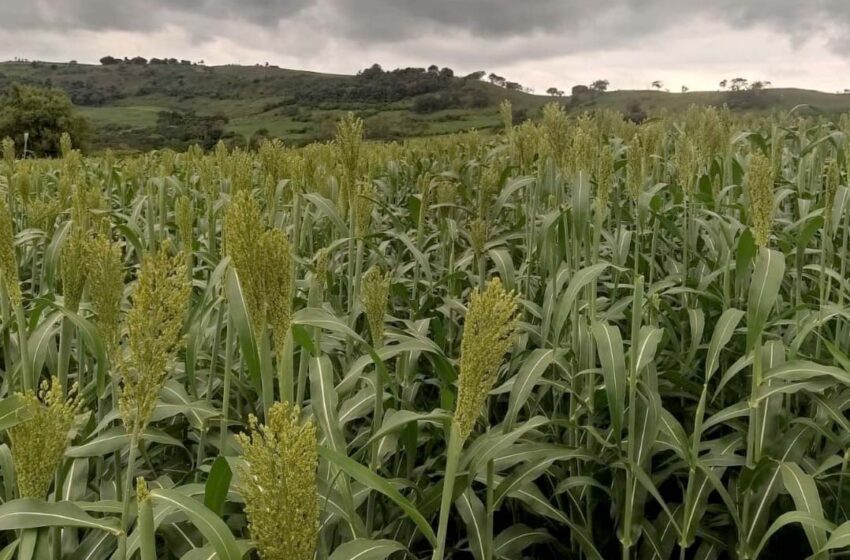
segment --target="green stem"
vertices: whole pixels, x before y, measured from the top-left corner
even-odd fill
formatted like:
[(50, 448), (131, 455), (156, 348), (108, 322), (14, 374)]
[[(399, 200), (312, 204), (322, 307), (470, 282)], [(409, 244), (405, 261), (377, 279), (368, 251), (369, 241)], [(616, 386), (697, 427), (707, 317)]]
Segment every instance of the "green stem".
[(28, 338), (26, 317), (21, 303), (15, 306), (20, 357), (22, 368), (22, 386), (24, 391), (34, 390), (36, 383), (33, 370), (33, 365), (30, 359), (28, 348)]
[(131, 491), (134, 474), (135, 462), (139, 437), (139, 431), (134, 429), (130, 441), (130, 446), (128, 454), (128, 461), (123, 484), (121, 526), (122, 533), (119, 537), (119, 551), (118, 558), (128, 560), (127, 549), (127, 535), (129, 526), (130, 508), (133, 495)]
[(233, 360), (234, 330), (231, 319), (228, 319), (225, 336), (225, 356), (223, 380), (222, 413), (220, 424), (220, 434), (219, 451), (221, 455), (226, 456), (228, 451), (227, 446), (228, 422), (230, 398), (231, 380), (233, 365)]
[(461, 452), (463, 448), (463, 441), (460, 436), (459, 429), (456, 423), (452, 421), (447, 444), (447, 450), (446, 467), (442, 491), (440, 515), (438, 524), (437, 541), (431, 560), (443, 560), (445, 551), (445, 543), (447, 535), (449, 517), (454, 490), (454, 485)]
[[(58, 366), (58, 377), (60, 384), (67, 395), (69, 386), (68, 379), (71, 351), (71, 344), (74, 334), (74, 326), (68, 317), (63, 317), (62, 322), (60, 341), (59, 345)], [(83, 383), (78, 374), (79, 387), (82, 387)]]

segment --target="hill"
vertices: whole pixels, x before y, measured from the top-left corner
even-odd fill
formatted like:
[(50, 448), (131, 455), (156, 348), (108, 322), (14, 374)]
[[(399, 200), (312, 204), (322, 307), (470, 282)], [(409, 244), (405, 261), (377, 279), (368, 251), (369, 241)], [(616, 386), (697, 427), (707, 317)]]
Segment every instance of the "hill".
[[(214, 143), (223, 134), (241, 142), (264, 136), (275, 136), (296, 144), (331, 137), (335, 122), (344, 111), (353, 110), (366, 120), (368, 134), (373, 138), (388, 139), (451, 133), (472, 129), (492, 129), (500, 126), (498, 103), (504, 98), (512, 101), (517, 119), (534, 115), (551, 97), (506, 89), (472, 77), (455, 77), (450, 69), (399, 69), (386, 72), (376, 65), (356, 75), (337, 75), (285, 69), (272, 66), (205, 66), (176, 62), (145, 63), (130, 61), (106, 65), (36, 62), (0, 62), (0, 90), (13, 82), (63, 88), (96, 129), (91, 139), (94, 148), (150, 149), (165, 146), (181, 147), (190, 142)], [(602, 94), (592, 92), (559, 98), (573, 112), (607, 108), (638, 116), (664, 110), (684, 109), (690, 105), (728, 105), (736, 110), (760, 112), (789, 109), (805, 103), (816, 113), (833, 114), (850, 111), (850, 96), (795, 89), (774, 89), (756, 92), (706, 92), (670, 93), (654, 91), (615, 91)]]

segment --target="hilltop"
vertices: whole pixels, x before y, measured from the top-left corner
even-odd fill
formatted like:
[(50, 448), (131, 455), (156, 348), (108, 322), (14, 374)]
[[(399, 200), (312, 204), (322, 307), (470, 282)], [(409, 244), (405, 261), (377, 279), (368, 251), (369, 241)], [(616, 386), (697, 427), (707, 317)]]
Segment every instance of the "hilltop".
[[(216, 139), (223, 133), (240, 142), (263, 136), (276, 136), (295, 144), (328, 138), (333, 132), (333, 124), (343, 112), (353, 110), (366, 120), (367, 130), (372, 138), (389, 139), (450, 133), (473, 129), (492, 129), (500, 126), (498, 106), (502, 98), (511, 100), (517, 119), (536, 116), (541, 106), (554, 98), (505, 88), (483, 81), (478, 76), (458, 77), (450, 69), (400, 69), (386, 72), (376, 65), (356, 75), (327, 74), (265, 66), (207, 66), (184, 63), (136, 63), (130, 61), (107, 65), (37, 62), (0, 62), (0, 89), (15, 83), (57, 87), (66, 91), (79, 110), (94, 125), (93, 146), (144, 149)], [(573, 112), (607, 108), (638, 116), (664, 110), (678, 110), (693, 105), (728, 105), (738, 111), (788, 110), (804, 103), (815, 113), (832, 114), (850, 111), (850, 96), (797, 89), (772, 89), (755, 92), (705, 92), (671, 93), (656, 91), (617, 91), (558, 97)]]

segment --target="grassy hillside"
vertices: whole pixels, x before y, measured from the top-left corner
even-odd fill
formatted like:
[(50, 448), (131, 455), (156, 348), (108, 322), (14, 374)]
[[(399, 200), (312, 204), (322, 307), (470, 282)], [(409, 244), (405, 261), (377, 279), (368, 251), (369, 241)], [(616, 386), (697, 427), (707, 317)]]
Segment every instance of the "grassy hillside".
[[(511, 99), (518, 117), (533, 117), (550, 97), (506, 90), (485, 82), (442, 74), (410, 70), (361, 74), (357, 76), (325, 74), (258, 66), (201, 66), (186, 64), (118, 64), (106, 66), (62, 63), (0, 63), (0, 88), (15, 82), (63, 88), (96, 129), (91, 140), (95, 148), (107, 146), (130, 149), (147, 149), (168, 145), (179, 146), (198, 137), (215, 138), (207, 132), (221, 129), (237, 143), (259, 136), (276, 136), (295, 144), (330, 137), (334, 123), (344, 111), (353, 110), (366, 120), (367, 129), (373, 138), (392, 139), (500, 127), (498, 104), (503, 98)], [(690, 105), (729, 105), (737, 110), (764, 112), (807, 104), (817, 113), (834, 114), (850, 110), (850, 96), (791, 89), (778, 89), (754, 93), (698, 92), (679, 94), (651, 91), (619, 91), (560, 98), (571, 112), (607, 108), (638, 116), (664, 110), (683, 109)], [(179, 113), (164, 119), (162, 112)]]

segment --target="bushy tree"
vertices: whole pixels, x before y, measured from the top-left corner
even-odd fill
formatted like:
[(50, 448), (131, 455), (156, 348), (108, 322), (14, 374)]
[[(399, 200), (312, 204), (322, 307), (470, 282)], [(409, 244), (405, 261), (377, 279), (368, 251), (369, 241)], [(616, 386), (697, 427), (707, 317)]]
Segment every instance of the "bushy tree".
[(39, 156), (54, 156), (60, 154), (60, 136), (67, 131), (77, 146), (85, 141), (87, 126), (85, 119), (75, 112), (74, 107), (67, 95), (61, 90), (14, 84), (0, 96), (0, 138), (11, 137), (19, 147), (24, 145), (24, 135), (28, 134), (27, 149)]
[(105, 56), (100, 59), (100, 63), (103, 65), (113, 65), (121, 63), (121, 59), (116, 58), (112, 56), (106, 55), (108, 56)]
[(590, 86), (590, 90), (591, 89), (598, 92), (606, 92), (610, 84), (609, 80), (605, 79), (595, 80)]

